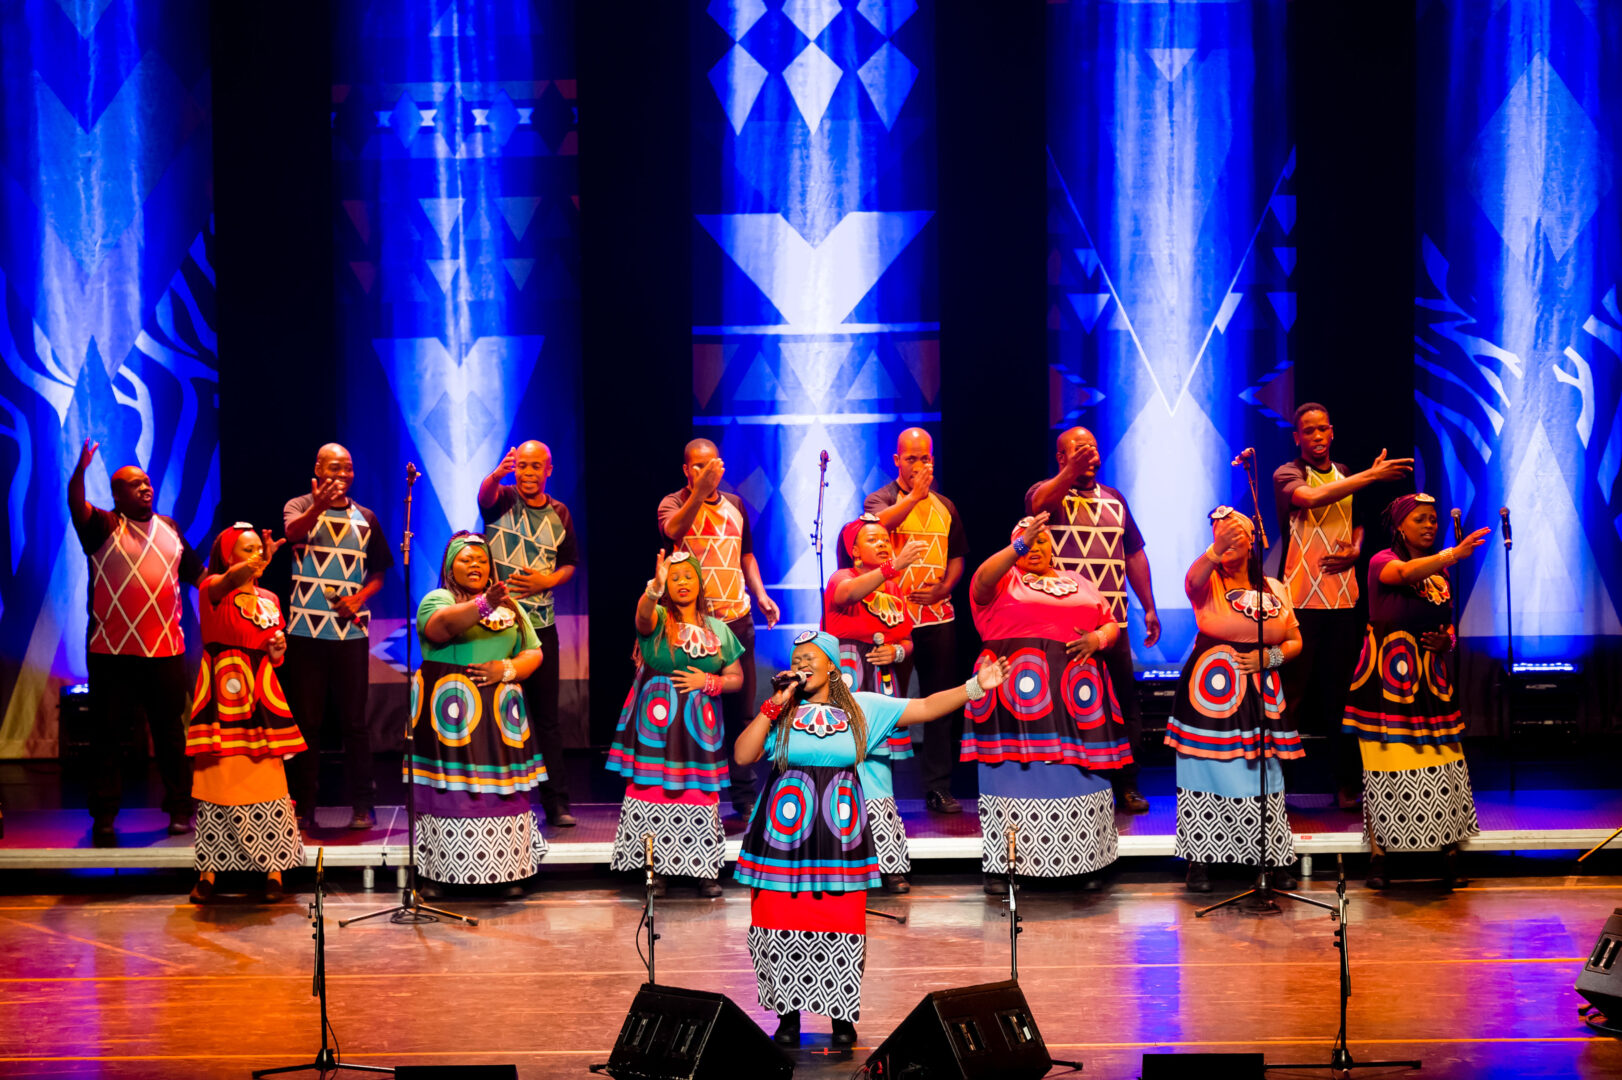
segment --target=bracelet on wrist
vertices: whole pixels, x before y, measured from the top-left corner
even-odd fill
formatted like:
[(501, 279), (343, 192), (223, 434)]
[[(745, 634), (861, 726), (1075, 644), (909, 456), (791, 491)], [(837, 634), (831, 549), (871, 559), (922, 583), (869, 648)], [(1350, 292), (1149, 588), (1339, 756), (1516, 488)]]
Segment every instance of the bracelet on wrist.
[(722, 691), (722, 681), (719, 675), (711, 673), (705, 675), (705, 680), (702, 691), (705, 695), (713, 697), (719, 695)]
[(1011, 546), (1017, 558), (1022, 558), (1029, 552), (1030, 548), (1029, 543), (1025, 541), (1023, 535), (1014, 539)]
[(475, 597), (475, 603), (478, 614), (481, 619), (486, 619), (490, 618), (494, 610), (487, 597), (481, 593)]
[(886, 560), (879, 568), (883, 578), (887, 581), (892, 580), (900, 575), (901, 571), (895, 567), (893, 561)]
[(1281, 646), (1271, 646), (1266, 649), (1264, 654), (1265, 658), (1264, 663), (1266, 668), (1271, 669), (1276, 669), (1282, 667), (1284, 660), (1283, 651)]
[(516, 677), (516, 668), (511, 658), (502, 659), (503, 670), (501, 680), (504, 684), (513, 682)]
[(978, 672), (967, 680), (964, 685), (964, 690), (970, 702), (978, 701), (985, 697), (987, 692), (978, 679)]
[(906, 655), (906, 651), (903, 645), (897, 643), (892, 646), (894, 655), (892, 663), (898, 664), (904, 661)]
[(656, 585), (655, 579), (649, 579), (646, 584), (645, 589), (645, 594), (656, 601), (664, 595), (665, 588), (661, 585)]
[(769, 720), (775, 721), (781, 714), (783, 706), (771, 698), (768, 698), (761, 706), (759, 710), (760, 715), (764, 716)]

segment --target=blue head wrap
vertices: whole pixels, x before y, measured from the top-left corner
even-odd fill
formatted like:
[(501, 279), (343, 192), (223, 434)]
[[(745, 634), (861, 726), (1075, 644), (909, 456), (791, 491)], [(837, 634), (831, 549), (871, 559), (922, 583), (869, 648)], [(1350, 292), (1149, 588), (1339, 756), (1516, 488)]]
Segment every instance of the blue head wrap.
[(840, 666), (840, 653), (838, 641), (834, 636), (824, 631), (814, 631), (808, 630), (801, 633), (794, 638), (794, 645), (813, 644), (826, 654), (836, 669)]

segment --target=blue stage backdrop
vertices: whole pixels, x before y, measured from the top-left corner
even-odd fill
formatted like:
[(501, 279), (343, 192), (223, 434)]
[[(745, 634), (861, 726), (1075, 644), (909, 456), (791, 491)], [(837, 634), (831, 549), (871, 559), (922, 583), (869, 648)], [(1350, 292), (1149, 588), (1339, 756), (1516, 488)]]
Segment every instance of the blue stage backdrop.
[[(766, 582), (785, 615), (778, 634), (762, 636), (761, 663), (783, 666), (793, 632), (819, 623), (822, 581), (809, 538), (817, 508), (818, 452), (828, 450), (825, 575), (836, 566), (834, 540), (839, 526), (859, 512), (864, 495), (891, 480), (894, 436), (906, 425), (939, 421), (938, 318), (935, 270), (935, 138), (932, 4), (904, 0), (714, 0), (694, 7), (693, 207), (695, 214), (693, 377), (695, 432), (716, 441), (727, 464), (726, 481), (753, 513), (754, 547)], [(672, 490), (682, 482), (674, 456), (669, 465)], [(950, 493), (950, 471), (942, 469), (942, 488)]]
[[(440, 557), (452, 530), (481, 528), (476, 489), (514, 443), (536, 437), (551, 446), (556, 469), (548, 491), (570, 506), (582, 535), (578, 204), (573, 5), (565, 0), (346, 0), (335, 7), (332, 105), (339, 341), (330, 393), (340, 395), (343, 430), (334, 433), (355, 454), (357, 498), (376, 509), (392, 542), (401, 540), (405, 463), (413, 460), (424, 472), (415, 492), (412, 608), (437, 582)], [(584, 567), (558, 595), (565, 736), (576, 745), (586, 740)], [(396, 577), (376, 605), (382, 618), (374, 624), (374, 680), (398, 679), (406, 617)]]
[[(1622, 7), (1592, 0), (1503, 0), (1495, 4), (1420, 4), (1415, 370), (1415, 417), (1419, 483), (1473, 526), (1497, 525), (1500, 506), (1511, 510), (1516, 533), (1512, 555), (1516, 659), (1577, 659), (1594, 648), (1594, 637), (1622, 635), (1617, 609), (1622, 600), (1622, 406), (1622, 194), (1617, 153), (1622, 127)], [(1505, 554), (1496, 541), (1461, 568), (1459, 630), (1485, 652), (1503, 656)]]
[(87, 566), (65, 509), (65, 487), (85, 437), (102, 443), (88, 474), (87, 494), (95, 505), (111, 506), (110, 472), (137, 463), (153, 477), (159, 512), (173, 516), (194, 545), (207, 540), (218, 494), (217, 369), (213, 312), (210, 72), (207, 4), (182, 0), (122, 0), (78, 4), (24, 0), (0, 5), (0, 353), (0, 463), (6, 511), (0, 520), (0, 696), (8, 701), (0, 734), (0, 758), (56, 754), (56, 691), (85, 675)]
[[(1048, 10), (1050, 420), (1055, 433), (1079, 424), (1096, 432), (1103, 459), (1101, 480), (1122, 490), (1147, 541), (1164, 633), (1157, 649), (1143, 650), (1141, 612), (1134, 602), (1131, 631), (1139, 664), (1178, 664), (1191, 646), (1195, 628), (1182, 587), (1183, 570), (1210, 541), (1206, 511), (1222, 502), (1249, 508), (1249, 494), (1230, 460), (1245, 446), (1257, 447), (1263, 480), (1294, 453), (1287, 431), (1295, 395), (1287, 345), (1296, 307), (1291, 277), (1296, 262), (1294, 160), (1286, 110), (1285, 2), (1203, 3), (1179, 2), (1051, 3)], [(1263, 488), (1263, 511), (1270, 538), (1275, 531), (1269, 489)]]

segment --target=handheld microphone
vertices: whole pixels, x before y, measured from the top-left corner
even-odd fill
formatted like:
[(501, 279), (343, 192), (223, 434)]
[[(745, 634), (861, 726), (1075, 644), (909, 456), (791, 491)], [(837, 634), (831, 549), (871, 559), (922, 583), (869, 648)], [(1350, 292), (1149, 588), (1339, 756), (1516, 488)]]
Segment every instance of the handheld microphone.
[(1247, 462), (1255, 456), (1255, 448), (1245, 448), (1234, 457), (1231, 463), (1232, 466), (1237, 467), (1249, 463)]
[(1461, 518), (1462, 511), (1458, 508), (1454, 508), (1451, 513), (1452, 519), (1455, 544), (1461, 543), (1463, 538), (1463, 532)]
[(773, 693), (779, 692), (794, 683), (798, 683), (800, 687), (803, 687), (808, 677), (806, 673), (798, 671), (782, 671), (773, 676), (771, 682)]
[(1501, 531), (1504, 544), (1506, 550), (1512, 549), (1513, 540), (1510, 516), (1510, 512), (1507, 507), (1500, 508), (1501, 526)]

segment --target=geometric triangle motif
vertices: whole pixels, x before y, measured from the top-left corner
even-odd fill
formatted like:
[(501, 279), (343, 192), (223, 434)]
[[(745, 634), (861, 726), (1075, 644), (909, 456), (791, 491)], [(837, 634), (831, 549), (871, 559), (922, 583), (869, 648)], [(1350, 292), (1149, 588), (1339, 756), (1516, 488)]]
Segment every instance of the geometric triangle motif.
[[(914, 508), (894, 532), (894, 543), (898, 547), (916, 539), (925, 545), (925, 555), (904, 571), (898, 583), (898, 592), (904, 597), (943, 577), (947, 566), (946, 545), (950, 528), (950, 517), (941, 501), (932, 493)], [(910, 602), (906, 603), (906, 610), (916, 626), (928, 626), (952, 621), (955, 612), (949, 597), (941, 603), (925, 607)]]
[(714, 503), (703, 503), (681, 546), (690, 553), (698, 564), (711, 615), (728, 623), (747, 615), (751, 609), (741, 568), (742, 517), (729, 499), (723, 498)]
[[(563, 538), (561, 520), (549, 501), (545, 507), (534, 509), (515, 497), (511, 507), (487, 527), (487, 537), (498, 578), (505, 581), (514, 571), (527, 568), (550, 574), (556, 569), (558, 548)], [(553, 624), (554, 602), (550, 589), (518, 599), (519, 606), (530, 616), (532, 625), (543, 629)]]
[(1116, 621), (1125, 624), (1127, 616), (1124, 539), (1126, 512), (1121, 502), (1096, 490), (1086, 495), (1071, 492), (1064, 497), (1061, 513), (1062, 521), (1050, 521), (1048, 528), (1054, 539), (1053, 565), (1059, 569), (1079, 572), (1092, 582), (1110, 605)]

